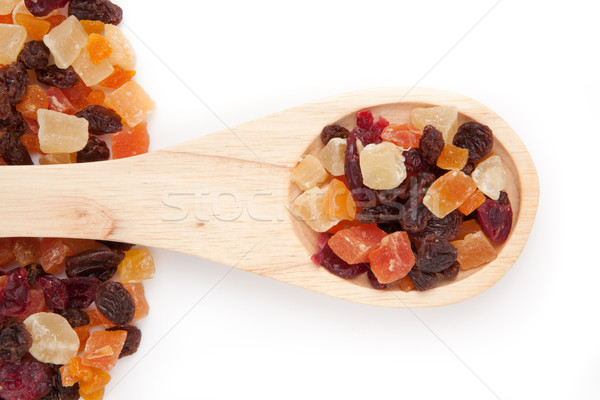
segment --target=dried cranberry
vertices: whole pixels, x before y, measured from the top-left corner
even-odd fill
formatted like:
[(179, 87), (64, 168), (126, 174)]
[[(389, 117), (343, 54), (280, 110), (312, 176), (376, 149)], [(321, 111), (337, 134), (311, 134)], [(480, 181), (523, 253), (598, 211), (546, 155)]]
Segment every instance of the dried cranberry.
[(318, 250), (311, 258), (315, 264), (323, 266), (330, 272), (340, 277), (347, 279), (353, 278), (362, 273), (366, 272), (369, 269), (368, 264), (363, 263), (359, 264), (349, 264), (338, 257), (328, 245), (327, 241), (332, 235), (323, 232), (319, 237)]
[(342, 138), (344, 139), (348, 137), (349, 133), (348, 129), (338, 125), (328, 125), (323, 128), (320, 136), (323, 144), (326, 145), (331, 139), (336, 138)]
[(39, 69), (47, 67), (49, 62), (50, 51), (43, 41), (28, 41), (24, 46), (18, 56), (18, 61), (23, 64), (26, 68), (31, 69)]
[(40, 362), (34, 359), (31, 356), (27, 355), (16, 363), (12, 363), (0, 360), (0, 398), (7, 400), (35, 400), (45, 395), (51, 390), (52, 382), (52, 372), (48, 365)]
[(420, 153), (418, 149), (411, 149), (403, 153), (405, 161), (405, 165), (407, 172), (411, 173), (424, 172), (429, 171), (430, 166), (423, 158)]
[(394, 222), (399, 220), (403, 212), (403, 204), (398, 203), (392, 207), (391, 205), (379, 204), (371, 207), (367, 207), (362, 210), (356, 215), (356, 219), (361, 223), (365, 224), (378, 223), (387, 223)]
[(363, 183), (362, 173), (360, 167), (359, 156), (356, 141), (356, 136), (353, 130), (347, 139), (347, 148), (345, 154), (345, 176), (347, 180), (350, 191), (354, 200), (362, 207), (366, 207), (374, 204), (376, 197), (376, 193), (371, 189), (366, 187)]
[(61, 8), (65, 6), (69, 0), (24, 0), (25, 5), (31, 14), (37, 17), (41, 17), (46, 16), (56, 9)]
[(131, 295), (120, 282), (109, 281), (101, 284), (96, 291), (95, 301), (98, 311), (107, 319), (116, 325), (122, 326), (130, 323), (133, 319), (135, 311), (135, 304)]
[(494, 140), (492, 130), (487, 126), (473, 121), (462, 124), (459, 128), (453, 139), (453, 144), (458, 147), (464, 148), (469, 150), (468, 158), (470, 162), (477, 162), (483, 160), (492, 151)]
[(0, 359), (12, 363), (18, 362), (28, 351), (32, 344), (32, 337), (23, 324), (15, 319), (10, 317), (8, 318), (0, 318)]
[(38, 279), (43, 276), (47, 275), (43, 268), (40, 264), (31, 264), (25, 267), (26, 271), (27, 269), (28, 281), (30, 287), (32, 287), (36, 284)]
[(434, 288), (438, 285), (438, 279), (436, 274), (428, 273), (422, 271), (416, 268), (412, 268), (408, 275), (411, 280), (415, 286), (416, 289), (420, 291), (425, 291)]
[(420, 146), (421, 155), (426, 162), (432, 165), (435, 165), (445, 145), (442, 133), (431, 125), (426, 125), (423, 131), (423, 134), (420, 139), (419, 148)]
[(90, 136), (86, 145), (83, 149), (77, 152), (77, 156), (76, 160), (79, 163), (102, 161), (108, 160), (110, 157), (110, 151), (107, 144), (102, 140), (94, 136)]
[(66, 273), (68, 277), (95, 277), (103, 281), (110, 279), (116, 273), (117, 267), (124, 257), (124, 253), (110, 250), (100, 249), (93, 249), (74, 256), (70, 256), (65, 259)]
[(115, 112), (105, 107), (98, 105), (90, 105), (75, 114), (78, 117), (86, 119), (89, 123), (89, 133), (96, 135), (102, 135), (110, 133), (115, 133), (121, 131), (123, 127), (120, 116)]
[(419, 270), (429, 273), (438, 273), (452, 266), (457, 261), (458, 251), (449, 241), (442, 239), (436, 239), (434, 240), (427, 240), (422, 243), (417, 253), (416, 265)]
[(371, 112), (367, 110), (363, 110), (357, 113), (357, 119), (356, 123), (358, 127), (362, 129), (367, 130), (371, 129), (374, 123), (374, 118)]
[(378, 120), (375, 124), (372, 113), (366, 109), (357, 113), (357, 127), (352, 132), (362, 143), (365, 146), (372, 143), (382, 143), (381, 134), (385, 128), (389, 125), (388, 121), (381, 117)]
[(65, 318), (73, 328), (83, 326), (90, 324), (90, 319), (87, 313), (81, 309), (73, 308), (67, 308), (63, 310), (56, 310), (55, 313), (59, 314)]
[(9, 165), (33, 165), (33, 162), (29, 153), (20, 140), (20, 135), (11, 131), (0, 138), (0, 157)]
[(80, 79), (78, 75), (71, 65), (66, 69), (62, 69), (53, 64), (44, 68), (36, 69), (36, 74), (38, 81), (44, 84), (62, 89), (70, 88), (76, 86)]
[(510, 233), (512, 226), (513, 215), (512, 208), (507, 196), (502, 199), (506, 203), (504, 205), (497, 201), (488, 198), (477, 210), (477, 218), (484, 234), (489, 237), (492, 242), (497, 243), (504, 243), (507, 239)]
[(16, 316), (24, 312), (27, 307), (29, 299), (29, 293), (30, 289), (27, 278), (27, 272), (25, 268), (19, 268), (12, 271), (7, 278), (4, 287), (0, 289), (0, 316)]
[(126, 325), (128, 326), (112, 327), (105, 330), (110, 331), (114, 331), (121, 330), (127, 332), (127, 336), (123, 347), (119, 356), (121, 358), (131, 355), (137, 352), (142, 338), (142, 333), (137, 327), (130, 325)]
[(97, 20), (107, 24), (111, 24), (118, 25), (122, 19), (122, 9), (108, 0), (71, 0), (69, 5), (68, 14), (76, 16), (79, 20)]
[(455, 279), (459, 273), (460, 265), (458, 261), (455, 261), (451, 266), (447, 268), (442, 271), (441, 272), (444, 277), (448, 279)]
[(46, 304), (51, 310), (62, 310), (67, 307), (69, 300), (67, 286), (64, 281), (51, 275), (46, 275), (38, 278), (38, 283), (44, 292)]
[(0, 120), (0, 133), (13, 133), (19, 136), (26, 132), (28, 126), (20, 113), (13, 107), (11, 107), (9, 116), (5, 118)]
[(100, 279), (92, 277), (73, 277), (65, 280), (69, 296), (69, 300), (68, 307), (82, 309), (88, 307), (93, 302), (97, 288), (102, 282)]
[(374, 289), (381, 290), (385, 289), (388, 286), (385, 284), (383, 284), (378, 281), (377, 278), (374, 273), (370, 270), (369, 271), (368, 269), (367, 274), (369, 281)]
[(14, 62), (0, 68), (0, 91), (4, 92), (8, 98), (10, 104), (14, 105), (20, 103), (26, 93), (29, 82), (29, 77), (26, 68), (19, 62)]
[(112, 241), (100, 240), (99, 242), (103, 244), (109, 248), (113, 250), (120, 251), (127, 251), (133, 248), (134, 244), (119, 242)]
[(427, 239), (444, 239), (450, 241), (455, 240), (458, 236), (463, 220), (463, 215), (457, 210), (442, 218), (438, 218), (434, 216), (429, 220), (424, 230), (414, 235), (414, 238), (419, 241), (423, 241)]

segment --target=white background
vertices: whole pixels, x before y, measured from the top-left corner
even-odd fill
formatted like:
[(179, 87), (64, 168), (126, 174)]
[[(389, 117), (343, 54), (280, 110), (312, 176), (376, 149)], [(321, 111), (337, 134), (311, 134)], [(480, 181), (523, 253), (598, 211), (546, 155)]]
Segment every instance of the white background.
[(433, 399), (594, 399), (600, 398), (600, 292), (597, 287), (600, 277), (597, 201), (600, 91), (598, 3), (591, 1), (387, 1), (305, 1), (245, 0), (195, 1), (119, 0), (125, 14), (124, 27), (138, 53), (137, 78), (157, 102), (158, 110), (150, 121), (152, 149), (159, 149), (226, 128), (220, 120), (231, 126), (316, 99), (363, 88), (418, 85), (455, 91), (477, 99), (492, 108), (514, 128), (530, 151), (540, 175), (541, 195), (537, 219), (524, 253), (504, 278), (483, 294), (457, 305), (433, 309), (384, 309), (345, 302), (240, 271), (183, 255), (155, 250), (156, 278), (146, 284), (152, 314), (140, 323), (145, 338), (137, 355), (121, 361), (115, 369), (106, 399), (203, 399), (226, 398), (300, 399), (315, 398), (341, 399), (390, 398)]

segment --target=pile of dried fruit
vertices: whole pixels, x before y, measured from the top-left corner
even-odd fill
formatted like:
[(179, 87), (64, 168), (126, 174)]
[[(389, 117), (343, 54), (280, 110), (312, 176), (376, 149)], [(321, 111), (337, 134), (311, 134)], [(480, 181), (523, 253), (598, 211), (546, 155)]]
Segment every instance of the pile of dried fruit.
[[(107, 0), (0, 0), (0, 165), (32, 165), (37, 158), (40, 164), (80, 163), (127, 157), (147, 152), (149, 140), (145, 121), (155, 104), (133, 79), (136, 56), (129, 41), (117, 26), (122, 18), (122, 9)], [(119, 358), (136, 353), (141, 339), (141, 331), (131, 324), (149, 313), (142, 282), (154, 275), (154, 262), (148, 250), (123, 243), (54, 238), (2, 238), (0, 242), (0, 400), (49, 399), (101, 399), (110, 377), (108, 373)]]
[(494, 137), (490, 128), (477, 122), (467, 122), (458, 127), (458, 110), (451, 106), (412, 109), (410, 124), (394, 125), (380, 117), (376, 122), (371, 112), (366, 110), (357, 113), (357, 126), (351, 131), (339, 125), (327, 125), (320, 134), (324, 146), (317, 156), (307, 155), (293, 170), (292, 179), (303, 192), (292, 203), (291, 212), (320, 235), (313, 261), (338, 276), (349, 279), (366, 272), (373, 288), (383, 289), (396, 282), (401, 290), (427, 290), (438, 286), (442, 280), (455, 279), (459, 271), (479, 267), (495, 259), (498, 245), (505, 242), (511, 230), (513, 217), (511, 205), (505, 190), (507, 177), (501, 158), (493, 153)]

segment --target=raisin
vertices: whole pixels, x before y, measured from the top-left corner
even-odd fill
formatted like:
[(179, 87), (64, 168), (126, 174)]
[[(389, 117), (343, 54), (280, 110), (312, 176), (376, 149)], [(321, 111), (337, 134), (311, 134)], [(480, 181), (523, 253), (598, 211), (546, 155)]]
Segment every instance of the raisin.
[(112, 241), (100, 240), (99, 242), (103, 244), (109, 248), (113, 250), (122, 251), (127, 251), (133, 248), (134, 244), (119, 242)]
[(139, 347), (142, 337), (142, 332), (137, 327), (130, 325), (126, 325), (128, 326), (112, 327), (105, 330), (110, 331), (122, 330), (127, 332), (127, 336), (119, 357), (122, 358), (136, 353)]
[(63, 310), (56, 310), (55, 313), (59, 314), (65, 318), (73, 328), (83, 326), (90, 324), (90, 319), (87, 313), (81, 309), (73, 308), (67, 308)]
[(455, 240), (458, 236), (463, 220), (463, 216), (457, 209), (443, 218), (438, 218), (434, 216), (428, 221), (426, 228), (422, 231), (414, 235), (414, 238), (419, 241), (423, 241), (427, 239), (444, 239), (450, 241)]
[(471, 162), (477, 162), (483, 160), (492, 151), (494, 140), (492, 130), (487, 126), (473, 121), (462, 124), (459, 128), (453, 140), (453, 144), (458, 147), (464, 148), (469, 150), (468, 160)]
[(19, 62), (14, 62), (9, 65), (0, 68), (0, 91), (5, 92), (8, 97), (10, 104), (14, 105), (20, 103), (26, 93), (29, 82), (29, 77), (26, 68)]
[(388, 205), (395, 206), (399, 198), (404, 199), (406, 195), (407, 189), (406, 185), (401, 184), (397, 187), (392, 189), (375, 191), (378, 201), (382, 204)]
[(41, 17), (46, 16), (56, 9), (64, 7), (67, 4), (68, 0), (24, 0), (25, 5), (30, 13), (37, 17)]
[(34, 359), (31, 356), (27, 355), (16, 363), (12, 363), (0, 360), (0, 399), (10, 400), (38, 399), (50, 392), (52, 384), (52, 372), (49, 366)]
[(0, 119), (5, 119), (10, 117), (12, 112), (10, 101), (8, 94), (6, 91), (0, 89)]
[(368, 269), (367, 274), (369, 281), (374, 289), (381, 290), (385, 289), (388, 286), (385, 284), (383, 284), (378, 281), (377, 278), (374, 273), (370, 270), (369, 271)]
[(122, 19), (122, 9), (108, 0), (71, 0), (69, 5), (68, 14), (76, 16), (80, 20), (96, 20), (108, 24), (118, 25)]
[(332, 138), (344, 138), (344, 139), (348, 137), (349, 133), (348, 129), (338, 125), (328, 125), (323, 128), (320, 136), (323, 143), (325, 146)]
[(421, 291), (425, 291), (433, 288), (438, 285), (438, 279), (436, 274), (428, 273), (422, 271), (416, 268), (412, 268), (408, 275), (417, 290)]
[(13, 107), (11, 107), (10, 115), (6, 118), (0, 120), (0, 133), (12, 133), (16, 134), (20, 136), (25, 133), (28, 128), (27, 124), (20, 113)]
[(80, 398), (79, 391), (79, 384), (77, 381), (74, 385), (66, 387), (62, 385), (62, 380), (60, 372), (60, 365), (53, 365), (49, 364), (51, 371), (51, 391), (39, 400), (76, 400)]
[(418, 149), (413, 149), (403, 152), (404, 160), (405, 158), (405, 166), (408, 173), (425, 172), (430, 170), (430, 166), (423, 158), (420, 153)]
[(468, 161), (464, 168), (463, 166), (462, 172), (466, 175), (471, 175), (475, 167), (474, 163)]
[(502, 205), (510, 205), (510, 202), (507, 193), (503, 191), (501, 191), (498, 199), (498, 203)]
[(502, 204), (498, 201), (487, 199), (482, 205), (477, 208), (477, 218), (484, 234), (489, 237), (492, 242), (497, 243), (504, 243), (507, 239), (512, 227), (513, 214), (511, 205), (508, 196), (502, 196), (502, 193), (500, 198), (504, 204)]
[(319, 236), (318, 245), (318, 250), (311, 258), (314, 263), (322, 266), (332, 273), (342, 278), (349, 279), (356, 277), (356, 276), (365, 272), (369, 269), (368, 264), (364, 263), (356, 264), (349, 264), (344, 261), (335, 254), (328, 244), (328, 240), (332, 235), (327, 233), (323, 233)]
[(92, 249), (75, 256), (70, 256), (65, 259), (66, 273), (68, 277), (95, 277), (103, 281), (110, 279), (116, 273), (117, 267), (124, 257), (124, 253), (116, 251), (100, 249)]
[(345, 154), (345, 176), (353, 198), (358, 203), (357, 206), (366, 207), (374, 204), (376, 197), (376, 193), (371, 189), (366, 187), (363, 183), (362, 173), (360, 167), (358, 150), (356, 142), (357, 139), (354, 131), (347, 137), (347, 148)]
[(100, 161), (104, 161), (110, 159), (110, 151), (107, 144), (102, 140), (94, 136), (90, 136), (87, 143), (85, 147), (77, 153), (77, 162), (80, 163)]
[(0, 321), (0, 359), (13, 363), (20, 361), (23, 356), (27, 353), (32, 344), (32, 338), (30, 334), (22, 323), (13, 318), (2, 318)]
[(62, 69), (53, 64), (44, 68), (35, 70), (38, 81), (44, 84), (62, 89), (71, 88), (77, 85), (80, 79), (78, 75), (71, 65), (66, 69)]
[(402, 229), (409, 233), (413, 234), (421, 232), (426, 228), (429, 221), (434, 216), (424, 204), (419, 204), (415, 207), (410, 208), (406, 207), (405, 211), (399, 221), (400, 225)]
[(38, 279), (43, 276), (47, 275), (47, 273), (45, 272), (40, 264), (30, 264), (25, 267), (25, 268), (27, 272), (29, 286), (32, 287), (36, 284)]
[(7, 165), (33, 165), (33, 162), (28, 151), (27, 150), (20, 140), (20, 135), (13, 132), (9, 132), (0, 138), (0, 155)]
[(422, 172), (407, 179), (408, 190), (407, 195), (408, 198), (405, 205), (405, 211), (399, 220), (400, 224), (404, 230), (412, 234), (418, 233), (423, 231), (433, 216), (427, 207), (423, 205), (422, 201), (428, 188), (435, 181), (435, 176), (428, 172)]
[(427, 191), (436, 179), (435, 175), (431, 173), (427, 172), (421, 172), (416, 175), (411, 176), (408, 180), (408, 198), (414, 202), (412, 203), (422, 203), (424, 197)]
[(135, 312), (135, 304), (131, 295), (120, 282), (109, 281), (101, 284), (96, 291), (95, 301), (97, 309), (103, 316), (116, 325), (122, 326), (130, 323), (133, 319)]
[(435, 165), (439, 156), (443, 150), (445, 145), (442, 133), (431, 125), (424, 126), (423, 134), (420, 139), (420, 143), (419, 144), (422, 158), (430, 165)]
[(441, 272), (444, 277), (448, 279), (454, 279), (457, 277), (460, 267), (460, 263), (457, 261), (447, 268), (442, 271)]
[(30, 288), (27, 279), (27, 272), (25, 268), (17, 268), (9, 273), (3, 288), (0, 288), (0, 316), (16, 316), (22, 313), (26, 310), (29, 298), (29, 294)]
[(51, 310), (62, 310), (67, 307), (69, 299), (67, 286), (64, 281), (51, 275), (46, 275), (38, 278), (38, 283), (44, 292), (46, 304)]
[(382, 230), (388, 234), (403, 230), (399, 222), (397, 221), (393, 221), (395, 222), (387, 223), (380, 223), (376, 225)]
[(123, 127), (120, 116), (115, 112), (103, 106), (97, 105), (90, 105), (75, 114), (75, 116), (86, 119), (89, 123), (89, 133), (96, 135), (102, 135), (110, 133), (115, 133), (121, 131)]
[(443, 239), (437, 239), (433, 240), (427, 240), (422, 243), (417, 253), (416, 265), (419, 270), (429, 273), (438, 273), (450, 267), (456, 262), (458, 255), (457, 249), (449, 242)]
[(389, 205), (380, 204), (370, 207), (365, 208), (356, 215), (356, 219), (361, 223), (365, 224), (378, 223), (390, 223), (399, 220), (403, 212), (403, 205), (399, 203), (393, 207)]
[(21, 51), (18, 56), (18, 61), (23, 64), (26, 68), (31, 69), (41, 69), (47, 67), (49, 62), (50, 51), (43, 41), (31, 41), (26, 43)]
[(103, 282), (97, 278), (91, 277), (73, 277), (65, 280), (69, 296), (68, 308), (73, 308), (82, 309), (88, 307), (93, 302), (97, 288)]

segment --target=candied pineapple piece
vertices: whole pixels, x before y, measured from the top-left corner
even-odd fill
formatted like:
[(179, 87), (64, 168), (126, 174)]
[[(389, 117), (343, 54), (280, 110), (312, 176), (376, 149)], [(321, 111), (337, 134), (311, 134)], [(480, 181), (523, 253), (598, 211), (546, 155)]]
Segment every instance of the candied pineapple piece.
[(436, 106), (438, 107), (420, 108), (414, 108), (411, 113), (411, 123), (418, 129), (422, 131), (426, 125), (431, 125), (440, 130), (446, 143), (451, 143), (454, 136), (458, 128), (458, 109), (454, 106)]
[(139, 84), (134, 81), (129, 81), (106, 97), (105, 104), (110, 108), (117, 112), (131, 128), (144, 121), (147, 117), (155, 108), (155, 103)]
[(17, 60), (17, 57), (22, 48), (27, 36), (27, 33), (25, 28), (19, 25), (7, 24), (0, 24), (0, 64), (7, 65)]
[(486, 196), (479, 190), (475, 190), (459, 207), (459, 211), (465, 215), (469, 215), (474, 211), (482, 204), (486, 201)]
[(78, 336), (65, 318), (57, 314), (51, 313), (42, 312), (31, 315), (22, 322), (32, 337), (33, 343), (29, 351), (33, 357), (42, 362), (56, 364), (64, 364), (68, 363), (70, 359), (76, 356), (79, 348), (79, 340)]
[(328, 186), (324, 201), (324, 209), (325, 213), (333, 217), (334, 217), (346, 220), (352, 220), (355, 218), (356, 206), (350, 192), (344, 183), (337, 179), (333, 179)]
[(506, 171), (503, 165), (501, 158), (498, 156), (492, 156), (487, 159), (479, 163), (471, 175), (473, 179), (476, 183), (479, 190), (489, 197), (494, 200), (498, 200), (501, 191), (505, 189), (507, 181)]
[(55, 153), (51, 154), (47, 154), (40, 157), (39, 162), (40, 165), (66, 164), (76, 163), (76, 153)]
[(18, 13), (15, 17), (15, 23), (22, 26), (26, 29), (28, 36), (35, 40), (42, 40), (45, 35), (47, 34), (50, 29), (50, 24), (49, 22), (31, 15)]
[(106, 24), (104, 28), (105, 30), (105, 37), (108, 41), (112, 49), (112, 52), (109, 59), (112, 64), (120, 67), (125, 70), (132, 70), (135, 68), (136, 56), (132, 45), (124, 34), (117, 26), (110, 24)]
[(127, 337), (127, 332), (122, 330), (114, 331), (93, 331), (86, 343), (85, 349), (82, 358), (82, 364), (88, 366), (98, 368), (106, 372), (110, 371), (116, 363)]
[[(72, 65), (76, 72), (87, 86), (92, 86), (97, 84), (111, 75), (114, 70), (108, 59), (105, 58), (96, 64), (91, 60), (89, 51), (83, 50), (73, 62)], [(131, 99), (134, 103), (137, 99)]]
[(496, 258), (496, 252), (494, 248), (483, 233), (480, 231), (475, 233), (466, 235), (464, 239), (451, 242), (454, 247), (458, 250), (458, 256), (457, 260), (460, 264), (461, 269), (466, 270), (480, 266), (493, 260)]
[(155, 271), (155, 265), (152, 256), (147, 248), (143, 248), (139, 249), (133, 249), (125, 252), (125, 257), (119, 265), (118, 268), (120, 275), (120, 281), (123, 283), (139, 282), (145, 280), (153, 278)]
[(294, 182), (304, 191), (325, 182), (329, 176), (327, 172), (323, 167), (319, 159), (312, 155), (307, 155), (303, 160), (299, 162), (292, 172), (292, 181)]
[(27, 89), (26, 93), (24, 97), (19, 104), (16, 105), (16, 109), (25, 117), (31, 119), (37, 119), (37, 109), (47, 109), (49, 106), (49, 101), (47, 96), (44, 90), (40, 86), (36, 85), (30, 85)]
[(325, 169), (334, 176), (340, 176), (344, 175), (345, 155), (347, 144), (346, 140), (342, 138), (332, 138), (327, 144), (319, 153), (318, 157)]
[(291, 205), (290, 210), (295, 217), (303, 221), (316, 232), (325, 232), (341, 221), (341, 219), (328, 215), (324, 211), (324, 202), (328, 187), (321, 188), (313, 187), (303, 193), (294, 200)]
[(38, 122), (40, 127), (38, 134), (41, 150), (46, 153), (71, 153), (79, 151), (83, 149), (87, 143), (88, 139), (88, 120), (50, 110), (38, 109)]
[(64, 69), (68, 68), (80, 54), (82, 49), (84, 49), (87, 43), (87, 34), (79, 21), (75, 16), (70, 16), (59, 25), (50, 31), (48, 34), (44, 36), (43, 41), (50, 50), (58, 67)]
[(107, 40), (103, 36), (93, 33), (88, 36), (86, 48), (90, 58), (91, 62), (95, 65), (99, 65), (103, 61), (109, 57), (112, 51), (111, 47)]
[(464, 149), (450, 144), (446, 144), (440, 155), (437, 160), (436, 164), (439, 168), (447, 170), (460, 170), (464, 168), (468, 161), (468, 149)]
[(365, 147), (360, 154), (360, 166), (363, 178), (363, 182), (367, 187), (377, 190), (384, 190), (396, 188), (403, 182), (407, 175), (401, 149), (392, 143), (388, 142), (384, 142), (377, 144), (370, 144)]
[(21, 0), (0, 0), (0, 15), (3, 15), (10, 14), (14, 8), (20, 1)]
[(123, 285), (125, 289), (129, 292), (134, 300), (135, 306), (135, 313), (132, 322), (135, 322), (145, 317), (149, 314), (149, 305), (146, 299), (143, 285), (140, 281), (135, 283), (127, 283)]
[(382, 139), (385, 141), (391, 142), (398, 146), (402, 147), (404, 149), (419, 148), (420, 138), (422, 134), (422, 130), (418, 130), (411, 124), (403, 124), (401, 125), (391, 124), (382, 131)]
[(422, 203), (438, 218), (443, 218), (451, 212), (458, 208), (477, 188), (475, 182), (461, 171), (454, 170), (445, 174), (434, 182), (427, 191)]

